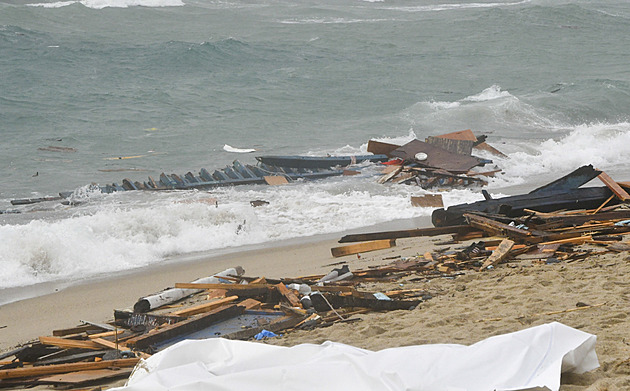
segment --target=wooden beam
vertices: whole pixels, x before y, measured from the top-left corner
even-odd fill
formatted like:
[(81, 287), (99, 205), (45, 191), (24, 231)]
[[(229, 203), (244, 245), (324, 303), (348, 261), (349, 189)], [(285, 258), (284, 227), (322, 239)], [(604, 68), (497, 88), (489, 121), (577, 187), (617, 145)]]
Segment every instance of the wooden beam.
[(79, 348), (96, 350), (100, 350), (104, 347), (90, 340), (87, 341), (83, 340), (78, 340), (68, 339), (51, 336), (40, 336), (39, 341), (44, 345), (48, 345), (55, 346), (66, 349), (71, 348)]
[(504, 259), (505, 259), (511, 249), (514, 245), (514, 241), (508, 239), (504, 239), (501, 243), (496, 250), (495, 249), (480, 268), (479, 271), (487, 270), (490, 266), (493, 266), (499, 263)]
[(289, 183), (287, 179), (283, 176), (264, 176), (263, 178), (268, 185), (280, 185), (287, 184)]
[(219, 283), (196, 283), (176, 283), (175, 286), (176, 288), (187, 289), (196, 289), (205, 290), (224, 289), (227, 291), (246, 290), (256, 288), (270, 288), (275, 285), (269, 284), (241, 284)]
[(99, 329), (95, 326), (89, 324), (86, 324), (72, 328), (65, 329), (53, 330), (53, 336), (61, 337), (64, 336), (69, 335), (76, 334), (89, 331), (90, 330), (95, 330)]
[(117, 343), (103, 339), (104, 338), (96, 338), (91, 341), (102, 347), (114, 350), (119, 350), (122, 348), (126, 348), (126, 345), (123, 343)]
[(171, 311), (170, 315), (175, 316), (189, 317), (190, 316), (199, 314), (210, 311), (217, 308), (225, 305), (234, 301), (238, 299), (238, 296), (231, 296), (225, 298), (208, 303), (205, 303), (195, 306), (172, 312)]
[(472, 214), (464, 214), (464, 216), (468, 221), (471, 226), (484, 231), (492, 235), (500, 235), (507, 236), (514, 239), (525, 239), (528, 237), (532, 236), (532, 232), (528, 230), (518, 228), (484, 217)]
[(435, 236), (447, 234), (461, 234), (478, 230), (468, 225), (454, 225), (456, 226), (451, 226), (432, 228), (424, 228), (407, 230), (391, 231), (371, 233), (347, 235), (342, 237), (339, 241), (339, 243), (356, 242), (372, 240), (395, 239), (428, 236)]
[(383, 240), (378, 240), (350, 245), (331, 248), (331, 252), (334, 257), (339, 257), (347, 255), (355, 254), (363, 252), (368, 252), (392, 247), (396, 245), (395, 239), (387, 239)]
[(19, 368), (3, 370), (0, 370), (0, 379), (11, 379), (64, 373), (109, 368), (123, 368), (132, 367), (136, 365), (140, 359), (138, 358), (129, 358), (127, 359), (112, 360), (93, 362), (85, 362), (64, 364), (41, 366), (29, 368)]
[(598, 177), (622, 202), (626, 202), (630, 200), (630, 195), (606, 173), (602, 171), (598, 176)]
[(373, 140), (368, 141), (367, 151), (376, 154), (383, 154), (387, 155), (394, 150), (400, 147), (399, 145), (391, 144)]
[[(84, 383), (89, 383), (123, 377), (128, 377), (134, 369), (132, 368), (128, 368), (112, 370), (112, 369), (107, 368), (105, 369), (101, 369), (84, 371), (62, 374), (57, 374), (38, 379), (38, 382), (49, 384), (62, 384), (66, 385), (69, 384), (75, 386)], [(91, 389), (85, 389), (82, 391), (97, 390), (93, 388)]]
[(411, 196), (411, 202), (412, 206), (419, 207), (442, 207), (444, 206), (441, 194), (429, 194), (422, 196)]

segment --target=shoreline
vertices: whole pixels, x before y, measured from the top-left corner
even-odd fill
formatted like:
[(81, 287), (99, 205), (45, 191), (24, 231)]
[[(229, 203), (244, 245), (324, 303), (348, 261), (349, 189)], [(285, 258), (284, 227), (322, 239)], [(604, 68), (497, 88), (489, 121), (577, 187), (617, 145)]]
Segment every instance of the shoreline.
[[(313, 243), (340, 239), (343, 235), (351, 234), (423, 228), (432, 226), (430, 216), (423, 216), (414, 218), (395, 220), (374, 225), (356, 228), (336, 233), (329, 233), (260, 243), (234, 247), (226, 247), (214, 250), (196, 252), (166, 257), (160, 262), (147, 265), (137, 268), (117, 271), (110, 273), (122, 276), (146, 273), (154, 269), (158, 270), (163, 267), (170, 265), (178, 265), (182, 266), (192, 263), (209, 261), (214, 258), (264, 249), (282, 248), (289, 246), (295, 246), (307, 243)], [(55, 293), (73, 286), (96, 283), (106, 279), (120, 277), (104, 276), (100, 275), (77, 280), (63, 279), (43, 282), (26, 286), (4, 288), (0, 289), (0, 307), (16, 302)]]
[(46, 294), (12, 301), (0, 306), (0, 352), (4, 351), (43, 335), (48, 335), (55, 329), (73, 327), (81, 321), (105, 322), (111, 319), (114, 310), (129, 308), (141, 297), (158, 292), (179, 282), (188, 282), (217, 273), (234, 266), (242, 266), (245, 270), (245, 275), (276, 278), (313, 274), (326, 274), (334, 266), (325, 266), (348, 258), (333, 258), (329, 248), (339, 246), (338, 239), (347, 233), (385, 231), (425, 227), (431, 222), (429, 217), (390, 221), (379, 225), (349, 230), (343, 233), (326, 234), (235, 248), (222, 249), (217, 255), (206, 252), (183, 255), (170, 258), (162, 263), (74, 282), (65, 281), (46, 283), (36, 286)]

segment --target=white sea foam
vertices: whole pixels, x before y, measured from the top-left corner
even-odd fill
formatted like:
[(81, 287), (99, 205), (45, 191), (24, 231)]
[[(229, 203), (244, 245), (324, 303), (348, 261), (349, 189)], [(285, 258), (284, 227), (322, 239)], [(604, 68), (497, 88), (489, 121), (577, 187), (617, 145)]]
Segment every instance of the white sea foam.
[(226, 143), (223, 147), (223, 150), (227, 152), (236, 153), (249, 153), (257, 151), (255, 150), (257, 149), (249, 148), (250, 149), (236, 148), (231, 146), (227, 144)]
[(511, 2), (476, 3), (453, 3), (437, 4), (413, 6), (394, 6), (382, 7), (385, 9), (402, 11), (407, 12), (435, 12), (453, 10), (480, 9), (478, 8), (493, 8), (517, 6), (531, 2), (531, 0), (521, 0), (523, 1)]
[(600, 169), (621, 171), (630, 164), (630, 157), (627, 152), (630, 144), (630, 124), (625, 122), (614, 124), (585, 124), (573, 128), (565, 135), (556, 139), (550, 139), (540, 142), (524, 142), (518, 146), (519, 150), (509, 151), (510, 158), (501, 163), (508, 177), (512, 176), (527, 177), (540, 174), (569, 172), (582, 165), (591, 164)]
[[(423, 194), (423, 190), (416, 187), (377, 185), (374, 177), (345, 177), (311, 183), (296, 183), (279, 187), (225, 188), (216, 190), (211, 194), (200, 192), (162, 193), (121, 193), (90, 198), (87, 203), (76, 208), (72, 216), (53, 220), (34, 220), (22, 225), (0, 225), (0, 251), (3, 255), (3, 267), (0, 271), (0, 289), (68, 278), (83, 278), (118, 270), (126, 270), (158, 262), (170, 255), (225, 248), (336, 232), (398, 219), (430, 215), (432, 209), (412, 207), (409, 200), (411, 194)], [(270, 203), (266, 206), (254, 208), (248, 202), (262, 198)], [(210, 196), (219, 199), (217, 208), (213, 202), (205, 202)]]
[(77, 1), (60, 1), (62, 2), (42, 3), (38, 3), (28, 4), (26, 5), (32, 7), (53, 8), (59, 8), (71, 5), (77, 3)]
[(345, 24), (368, 23), (372, 23), (386, 21), (390, 19), (351, 19), (336, 17), (326, 17), (324, 18), (312, 18), (292, 19), (280, 20), (279, 23), (284, 24)]
[(482, 91), (481, 93), (464, 98), (463, 101), (480, 102), (509, 97), (514, 97), (510, 93), (506, 91), (502, 91), (500, 86), (496, 85), (492, 85), (492, 86)]
[(164, 7), (181, 6), (186, 5), (180, 0), (81, 0), (79, 1), (67, 1), (47, 3), (37, 3), (27, 4), (27, 6), (49, 8), (59, 8), (69, 6), (78, 3), (83, 5), (86, 7), (94, 9), (101, 9), (110, 7), (113, 8), (126, 8), (134, 6), (151, 7)]

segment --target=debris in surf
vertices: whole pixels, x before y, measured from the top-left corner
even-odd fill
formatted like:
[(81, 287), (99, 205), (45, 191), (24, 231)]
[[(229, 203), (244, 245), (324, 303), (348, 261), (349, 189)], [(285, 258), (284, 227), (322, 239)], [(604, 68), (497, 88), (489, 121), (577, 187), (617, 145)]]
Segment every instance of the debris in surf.
[(69, 147), (53, 146), (48, 146), (46, 147), (42, 147), (38, 148), (38, 150), (43, 151), (53, 152), (72, 153), (77, 152), (77, 149)]
[(227, 144), (226, 144), (223, 146), (223, 150), (227, 152), (234, 153), (249, 153), (256, 152), (256, 149), (250, 148), (246, 149), (236, 148), (231, 146)]
[(389, 166), (384, 172), (378, 183), (414, 184), (426, 189), (436, 188), (440, 189), (477, 186), (485, 186), (488, 182), (478, 177), (483, 176), (491, 176), (502, 170), (496, 169), (485, 172), (477, 172), (472, 169), (493, 162), (471, 155), (474, 148), (484, 150), (499, 156), (505, 156), (504, 154), (485, 143), (486, 136), (476, 137), (470, 129), (434, 137), (430, 136), (423, 142), (419, 140), (413, 140), (402, 146), (369, 140), (367, 151), (377, 154), (384, 154), (390, 158)]
[[(125, 177), (121, 182), (94, 186), (102, 193), (137, 190), (175, 190), (208, 189), (225, 186), (258, 184), (279, 185), (303, 179), (317, 179), (335, 176), (358, 175), (359, 171), (346, 168), (360, 164), (382, 164), (387, 167), (387, 174), (379, 178), (380, 183), (416, 184), (425, 189), (440, 189), (474, 186), (483, 186), (487, 183), (479, 177), (495, 175), (499, 169), (483, 172), (476, 172), (471, 169), (486, 164), (492, 161), (470, 155), (470, 151), (485, 145), (486, 150), (494, 150), (496, 154), (502, 154), (485, 143), (485, 136), (477, 137), (469, 130), (428, 138), (425, 142), (414, 140), (402, 146), (384, 143), (372, 140), (368, 144), (368, 150), (372, 155), (344, 156), (283, 156), (273, 155), (256, 157), (258, 164), (254, 166), (242, 163), (236, 160), (230, 165), (212, 172), (202, 168), (197, 175), (190, 172), (183, 175), (161, 173), (157, 180), (150, 176), (147, 181), (135, 181)], [(38, 202), (57, 200), (53, 197), (43, 197), (36, 199), (19, 199), (11, 201), (14, 205), (23, 205)], [(103, 158), (107, 160), (125, 160), (151, 156), (159, 153), (151, 151), (143, 155), (111, 157)], [(141, 171), (133, 168), (119, 168), (100, 171)], [(253, 149), (239, 149), (224, 145), (231, 151), (256, 151)], [(60, 198), (69, 198), (73, 192), (60, 192)]]

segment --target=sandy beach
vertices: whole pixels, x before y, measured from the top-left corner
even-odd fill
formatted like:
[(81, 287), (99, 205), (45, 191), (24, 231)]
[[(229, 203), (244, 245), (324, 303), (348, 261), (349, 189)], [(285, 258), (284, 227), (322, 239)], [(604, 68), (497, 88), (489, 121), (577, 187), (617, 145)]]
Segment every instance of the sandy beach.
[[(413, 310), (358, 315), (361, 321), (307, 331), (295, 331), (265, 342), (287, 346), (302, 343), (320, 343), (330, 340), (373, 350), (419, 344), (444, 343), (470, 344), (491, 336), (521, 330), (532, 326), (555, 321), (596, 335), (600, 368), (590, 373), (563, 377), (561, 390), (630, 390), (630, 344), (627, 340), (630, 323), (628, 313), (630, 285), (626, 275), (630, 272), (629, 253), (623, 252), (597, 255), (581, 260), (551, 264), (543, 264), (530, 261), (512, 261), (485, 272), (468, 271), (455, 278), (439, 278), (414, 282), (413, 275), (393, 283), (362, 284), (357, 289), (369, 291), (383, 291), (396, 286), (407, 288), (423, 288), (433, 297)], [(43, 335), (51, 335), (53, 329), (72, 327), (82, 320), (101, 322), (112, 320), (114, 309), (130, 308), (139, 297), (172, 286), (177, 282), (187, 282), (238, 265), (242, 266), (248, 276), (293, 277), (314, 274), (325, 274), (341, 262), (347, 262), (351, 270), (386, 264), (395, 256), (414, 256), (436, 248), (436, 244), (448, 237), (400, 239), (394, 248), (339, 258), (332, 258), (330, 248), (340, 245), (334, 240), (303, 243), (230, 254), (208, 259), (168, 265), (63, 289), (53, 294), (7, 304), (0, 308), (0, 349), (5, 350)], [(447, 246), (455, 249), (467, 244), (463, 243)]]

